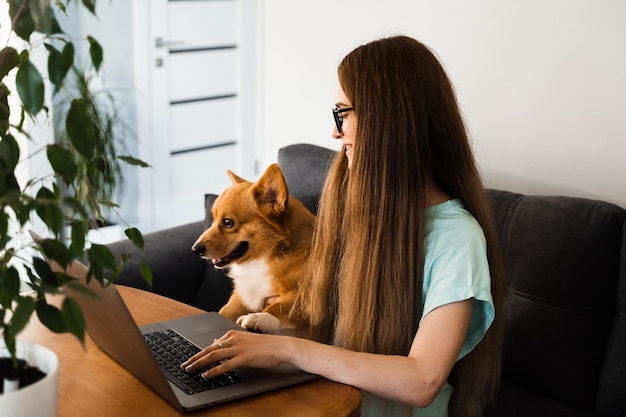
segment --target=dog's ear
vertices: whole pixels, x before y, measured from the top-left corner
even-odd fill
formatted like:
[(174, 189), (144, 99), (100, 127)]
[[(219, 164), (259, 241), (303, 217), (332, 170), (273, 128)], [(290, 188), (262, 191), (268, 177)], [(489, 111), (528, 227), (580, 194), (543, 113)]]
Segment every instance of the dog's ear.
[(233, 185), (237, 184), (238, 183), (247, 182), (246, 180), (238, 176), (231, 171), (229, 170), (227, 170), (227, 174), (230, 178), (231, 180)]
[(268, 217), (273, 216), (279, 217), (287, 208), (288, 196), (288, 192), (287, 185), (279, 165), (275, 163), (268, 167), (264, 173), (251, 189), (254, 199), (261, 212)]

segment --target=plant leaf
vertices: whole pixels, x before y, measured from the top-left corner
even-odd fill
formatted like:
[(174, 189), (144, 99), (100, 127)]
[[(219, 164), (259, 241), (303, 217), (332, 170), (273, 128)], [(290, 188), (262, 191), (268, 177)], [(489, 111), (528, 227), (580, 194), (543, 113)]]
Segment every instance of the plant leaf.
[(104, 245), (93, 244), (87, 252), (89, 263), (88, 282), (94, 276), (100, 283), (104, 282), (104, 269), (115, 270), (116, 266), (116, 259), (108, 247)]
[(30, 14), (35, 26), (34, 30), (41, 33), (49, 35), (56, 33), (63, 33), (53, 13), (49, 0), (29, 0), (29, 4)]
[[(8, 235), (7, 237), (9, 216), (6, 211), (2, 210), (1, 212), (0, 210), (0, 239), (4, 242), (3, 238), (10, 239), (5, 241), (7, 242), (11, 239)], [(4, 247), (3, 248), (7, 245), (5, 244), (0, 247)], [(4, 269), (0, 270), (1, 271)]]
[(33, 260), (33, 265), (38, 275), (41, 279), (43, 284), (56, 288), (60, 285), (55, 274), (51, 269), (47, 262), (40, 258), (36, 257)]
[(37, 68), (36, 68), (27, 57), (26, 60), (20, 64), (16, 77), (16, 85), (19, 96), (23, 104), (24, 109), (34, 117), (43, 107), (44, 101), (44, 85), (42, 77)]
[(74, 58), (75, 50), (73, 42), (67, 41), (62, 51), (62, 56), (63, 56), (65, 72), (67, 73), (72, 66), (74, 61)]
[(6, 132), (9, 127), (9, 123), (10, 111), (8, 101), (8, 97), (10, 94), (8, 87), (4, 83), (0, 83), (0, 132)]
[(94, 156), (96, 140), (96, 131), (88, 115), (87, 108), (82, 100), (78, 99), (73, 99), (66, 120), (66, 131), (72, 144), (80, 154), (89, 160)]
[(45, 187), (41, 187), (37, 194), (37, 201), (36, 212), (41, 219), (55, 235), (58, 235), (63, 225), (63, 215), (57, 203), (57, 197), (52, 191)]
[(118, 156), (118, 158), (127, 163), (131, 165), (138, 166), (145, 168), (149, 167), (151, 166), (147, 163), (139, 159), (135, 158), (131, 156)]
[(70, 252), (72, 257), (78, 257), (83, 252), (85, 245), (85, 237), (87, 233), (87, 227), (84, 221), (74, 221), (71, 226), (71, 237)]
[(15, 139), (12, 135), (5, 135), (0, 142), (0, 159), (6, 163), (6, 169), (12, 172), (14, 171), (19, 161), (20, 154), (20, 150), (19, 145)]
[(69, 253), (67, 248), (61, 241), (53, 239), (45, 239), (39, 243), (43, 252), (47, 258), (53, 260), (58, 263), (61, 268), (65, 269), (69, 265), (70, 259)]
[(24, 203), (20, 201), (22, 194), (18, 192), (11, 192), (7, 198), (11, 206), (15, 212), (20, 225), (25, 225), (31, 218), (34, 207), (34, 203), (30, 202)]
[(13, 315), (9, 324), (5, 331), (9, 332), (13, 335), (16, 335), (24, 329), (33, 313), (35, 310), (35, 300), (31, 297), (26, 297), (20, 296), (17, 301), (17, 306), (14, 311)]
[(0, 79), (2, 79), (14, 68), (19, 64), (19, 56), (17, 52), (14, 48), (8, 46), (0, 50)]
[(83, 219), (88, 217), (88, 215), (84, 208), (75, 198), (69, 196), (65, 196), (62, 201), (65, 207), (67, 207), (71, 209), (73, 214), (77, 214), (80, 218), (84, 218)]
[[(89, 47), (89, 51), (93, 66), (98, 71), (103, 61), (103, 50), (101, 46), (95, 38), (88, 36), (87, 39), (90, 45)], [(82, 1), (85, 2), (85, 0)]]
[(41, 323), (45, 325), (48, 329), (55, 333), (63, 333), (67, 331), (63, 318), (62, 311), (56, 307), (48, 304), (43, 300), (38, 302), (37, 301), (36, 312), (38, 317)]
[(118, 208), (120, 207), (119, 204), (106, 200), (98, 200), (98, 203), (106, 207), (113, 208)]
[(78, 168), (75, 162), (71, 151), (64, 146), (59, 144), (54, 144), (47, 147), (47, 157), (54, 171), (61, 176), (68, 186), (72, 183), (78, 172)]
[(132, 227), (128, 227), (124, 232), (127, 237), (132, 241), (135, 246), (139, 248), (143, 251), (144, 247), (144, 241), (142, 233), (136, 228)]
[(7, 349), (12, 360), (13, 367), (16, 368), (17, 366), (16, 348), (16, 344), (15, 335), (11, 333), (8, 329), (4, 329), (4, 339), (5, 345)]
[(95, 0), (82, 0), (83, 5), (93, 14), (95, 15)]
[(64, 2), (60, 0), (55, 0), (55, 4), (65, 15), (66, 13), (66, 7)]
[(4, 270), (1, 270), (0, 281), (0, 304), (6, 309), (11, 309), (13, 300), (19, 296), (20, 286), (19, 274), (15, 267), (11, 266)]
[[(15, 201), (11, 201), (11, 198), (7, 198), (7, 205), (11, 206), (15, 209), (14, 204), (19, 202), (20, 191), (18, 182), (13, 172), (5, 172), (4, 175), (0, 174), (0, 179), (4, 180), (0, 186), (0, 196), (4, 196), (13, 194), (14, 200)], [(0, 161), (0, 167), (4, 163)], [(25, 222), (21, 222), (22, 224)]]
[(67, 71), (65, 68), (65, 60), (63, 54), (51, 45), (47, 43), (43, 44), (48, 51), (48, 72), (49, 78), (52, 83), (55, 87), (55, 90), (58, 91), (61, 86)]
[(152, 277), (152, 271), (150, 267), (146, 264), (140, 261), (139, 265), (139, 269), (142, 276), (151, 289), (152, 287), (153, 280)]
[(22, 9), (23, 0), (14, 0), (8, 1), (9, 7), (9, 14), (11, 18), (12, 26), (13, 31), (21, 38), (28, 42), (30, 35), (35, 29), (35, 23), (32, 17), (29, 9), (29, 5), (27, 5)]
[(84, 346), (85, 321), (79, 305), (76, 301), (68, 297), (66, 297), (63, 302), (61, 310), (64, 323), (67, 330), (78, 338)]

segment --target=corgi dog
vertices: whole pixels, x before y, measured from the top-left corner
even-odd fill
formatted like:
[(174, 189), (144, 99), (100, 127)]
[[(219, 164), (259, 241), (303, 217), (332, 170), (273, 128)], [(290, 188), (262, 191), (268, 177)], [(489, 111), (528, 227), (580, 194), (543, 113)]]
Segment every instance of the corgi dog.
[(286, 182), (279, 166), (272, 163), (256, 183), (249, 182), (228, 171), (232, 184), (217, 197), (212, 208), (213, 221), (209, 229), (203, 232), (192, 246), (192, 250), (203, 259), (210, 260), (215, 268), (228, 270), (227, 275), (233, 280), (234, 289), (227, 303), (218, 312), (249, 330), (272, 334), (292, 334), (298, 331), (298, 318), (289, 316), (297, 293), (300, 281), (307, 278), (306, 265), (314, 228), (315, 216), (296, 198), (289, 196)]

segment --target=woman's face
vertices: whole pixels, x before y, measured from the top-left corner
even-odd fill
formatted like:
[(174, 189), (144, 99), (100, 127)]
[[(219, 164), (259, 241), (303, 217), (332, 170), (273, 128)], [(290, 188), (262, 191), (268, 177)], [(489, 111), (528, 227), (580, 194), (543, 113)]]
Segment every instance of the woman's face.
[[(336, 125), (333, 127), (332, 136), (333, 138), (341, 140), (348, 159), (348, 166), (350, 169), (352, 165), (353, 149), (355, 144), (356, 118), (354, 111), (347, 111), (343, 112), (340, 112), (340, 116), (343, 120), (341, 127), (341, 134)], [(336, 97), (336, 102), (335, 104), (338, 109), (352, 108), (352, 105), (346, 96), (341, 86), (339, 85)]]

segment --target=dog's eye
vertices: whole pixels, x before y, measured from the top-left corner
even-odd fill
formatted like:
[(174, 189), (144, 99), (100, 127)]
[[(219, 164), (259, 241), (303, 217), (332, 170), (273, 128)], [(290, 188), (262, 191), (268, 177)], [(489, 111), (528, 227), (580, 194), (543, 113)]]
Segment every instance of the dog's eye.
[(222, 221), (222, 226), (226, 228), (232, 228), (234, 225), (234, 221), (228, 218), (224, 218)]

